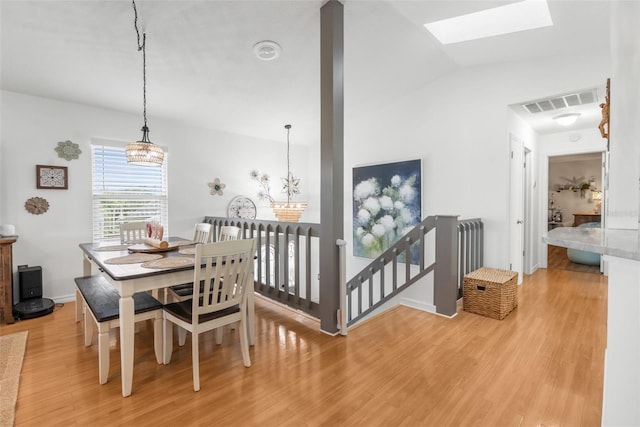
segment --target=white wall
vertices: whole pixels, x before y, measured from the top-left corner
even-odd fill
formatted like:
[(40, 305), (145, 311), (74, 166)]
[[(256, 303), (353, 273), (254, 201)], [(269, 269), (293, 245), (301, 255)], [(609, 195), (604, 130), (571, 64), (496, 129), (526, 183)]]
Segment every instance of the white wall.
[[(637, 239), (639, 215), (639, 200), (638, 179), (640, 175), (640, 122), (637, 117), (640, 106), (640, 82), (638, 78), (640, 71), (640, 2), (611, 2), (611, 47), (612, 63), (611, 86), (611, 131), (608, 194), (608, 202), (605, 206), (607, 218), (606, 228), (628, 229), (631, 243)], [(611, 257), (604, 257), (609, 266), (607, 325), (607, 347), (605, 356), (602, 421), (602, 426), (640, 425), (640, 369), (637, 362), (640, 358), (640, 261)]]
[[(513, 124), (507, 111), (508, 105), (576, 89), (602, 85), (609, 73), (607, 61), (584, 56), (513, 64), (504, 64), (466, 69), (436, 81), (412, 92), (400, 95), (396, 102), (388, 104), (370, 116), (365, 117), (349, 107), (349, 81), (359, 77), (349, 73), (349, 56), (345, 60), (345, 237), (348, 243), (347, 253), (351, 253), (352, 237), (351, 169), (356, 165), (416, 158), (423, 158), (423, 216), (438, 214), (451, 214), (466, 218), (481, 217), (485, 224), (485, 265), (505, 269), (508, 265), (508, 229), (507, 224), (509, 180), (509, 132), (513, 131)], [(365, 260), (350, 257), (347, 270), (349, 278), (365, 265)], [(526, 145), (532, 138), (522, 135)], [(532, 140), (531, 149), (537, 148)], [(540, 240), (539, 234), (532, 239)]]
[[(3, 91), (1, 97), (0, 183), (0, 217), (4, 223), (14, 224), (20, 237), (14, 247), (14, 267), (23, 264), (43, 266), (43, 295), (58, 300), (67, 300), (73, 295), (74, 285), (73, 278), (82, 274), (82, 256), (77, 244), (91, 241), (91, 185), (90, 140), (96, 138), (126, 142), (140, 137), (141, 117), (112, 111)], [(283, 128), (283, 141), (269, 141), (156, 121), (150, 116), (151, 139), (154, 143), (168, 147), (169, 203), (169, 234), (187, 236), (193, 232), (193, 225), (205, 215), (226, 216), (227, 203), (238, 194), (246, 195), (257, 201), (257, 184), (249, 178), (249, 171), (255, 168), (270, 174), (273, 180), (272, 195), (281, 199), (279, 178), (286, 175), (286, 133)], [(69, 190), (37, 190), (35, 180), (35, 164), (68, 166)], [(315, 169), (306, 164), (312, 158), (308, 154), (309, 148), (295, 145), (292, 138), (292, 171), (303, 179), (301, 189), (319, 187), (311, 181), (317, 177), (306, 173)], [(82, 153), (79, 159), (70, 161), (59, 158), (54, 150), (58, 142), (68, 139), (79, 144)], [(24, 209), (25, 200), (35, 196), (43, 197), (51, 203), (49, 211), (41, 215), (32, 215)], [(223, 196), (210, 196), (207, 183), (213, 181), (217, 176), (227, 185)], [(272, 212), (265, 203), (258, 203), (258, 218), (274, 219)], [(317, 210), (318, 199), (308, 199), (313, 210)], [(16, 279), (14, 297), (18, 299)]]

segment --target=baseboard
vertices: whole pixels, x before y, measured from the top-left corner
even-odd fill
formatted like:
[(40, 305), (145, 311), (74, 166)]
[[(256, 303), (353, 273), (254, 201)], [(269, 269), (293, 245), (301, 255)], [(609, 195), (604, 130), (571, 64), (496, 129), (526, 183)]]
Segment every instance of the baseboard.
[(438, 314), (434, 305), (424, 303), (424, 302), (408, 298), (400, 298), (399, 303), (400, 304), (408, 307), (417, 309), (423, 311), (434, 314)]
[(60, 303), (75, 302), (75, 293), (73, 294), (54, 297), (50, 298), (56, 303)]
[(542, 268), (540, 264), (538, 263), (532, 267), (528, 273), (525, 274), (530, 275), (531, 275), (535, 273), (538, 269)]

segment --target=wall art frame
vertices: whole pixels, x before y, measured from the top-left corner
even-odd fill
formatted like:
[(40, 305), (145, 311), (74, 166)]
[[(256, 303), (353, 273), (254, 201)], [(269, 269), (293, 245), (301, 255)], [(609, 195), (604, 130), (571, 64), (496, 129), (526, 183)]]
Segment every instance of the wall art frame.
[(375, 258), (396, 242), (413, 227), (422, 220), (422, 159), (411, 160), (353, 167), (353, 255), (358, 257)]
[(64, 166), (42, 165), (36, 165), (36, 183), (37, 189), (59, 189), (64, 190), (68, 189), (68, 168)]

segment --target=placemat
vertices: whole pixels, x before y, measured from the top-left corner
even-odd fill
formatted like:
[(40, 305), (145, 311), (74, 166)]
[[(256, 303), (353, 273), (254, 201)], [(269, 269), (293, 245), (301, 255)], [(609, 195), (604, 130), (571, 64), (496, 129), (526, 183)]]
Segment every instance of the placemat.
[(180, 254), (189, 255), (195, 255), (196, 251), (196, 248), (194, 247), (190, 247), (192, 248), (180, 248), (179, 251)]
[(157, 269), (182, 267), (192, 265), (194, 264), (194, 258), (190, 257), (169, 257), (143, 263), (141, 266), (147, 268)]
[(118, 251), (127, 250), (130, 245), (124, 244), (120, 245), (115, 245), (99, 247), (94, 249), (96, 251)]
[(129, 255), (118, 257), (108, 259), (104, 261), (107, 264), (130, 264), (141, 263), (154, 260), (157, 260), (163, 257), (162, 255), (156, 254), (135, 253)]

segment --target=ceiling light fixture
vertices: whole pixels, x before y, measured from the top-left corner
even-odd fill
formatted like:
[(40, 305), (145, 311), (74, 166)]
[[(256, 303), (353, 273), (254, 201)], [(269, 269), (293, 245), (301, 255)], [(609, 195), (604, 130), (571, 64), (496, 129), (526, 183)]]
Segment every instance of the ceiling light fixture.
[(289, 136), (292, 125), (288, 124), (284, 126), (287, 131), (287, 178), (281, 178), (283, 186), (282, 191), (287, 193), (287, 202), (282, 202), (274, 201), (270, 203), (276, 217), (281, 221), (288, 222), (298, 222), (303, 212), (307, 206), (307, 203), (303, 202), (291, 202), (291, 198), (295, 195), (300, 193), (298, 186), (300, 182), (299, 178), (294, 177), (290, 170), (290, 149)]
[(581, 115), (581, 113), (565, 113), (567, 114), (563, 114), (556, 116), (552, 117), (559, 125), (564, 126), (568, 126), (573, 125), (576, 121)]
[(275, 59), (279, 57), (281, 53), (282, 49), (278, 43), (271, 41), (265, 40), (257, 43), (253, 46), (253, 50), (256, 56), (260, 59), (266, 61), (270, 61)]
[(553, 25), (547, 2), (546, 0), (525, 0), (519, 2), (464, 15), (424, 24), (427, 29), (443, 44), (448, 44), (478, 39), (545, 27)]
[(137, 25), (137, 12), (135, 0), (132, 0), (135, 18), (134, 19), (134, 25), (137, 36), (138, 51), (142, 50), (143, 56), (143, 110), (144, 124), (141, 130), (143, 133), (142, 140), (127, 144), (125, 151), (126, 153), (127, 162), (132, 164), (146, 166), (155, 166), (162, 165), (164, 158), (164, 153), (162, 148), (152, 143), (149, 139), (149, 128), (147, 127), (146, 104), (146, 32), (142, 36), (142, 44), (140, 44), (140, 34)]

